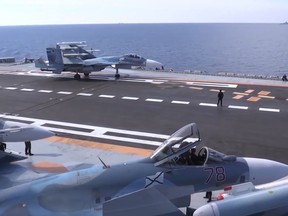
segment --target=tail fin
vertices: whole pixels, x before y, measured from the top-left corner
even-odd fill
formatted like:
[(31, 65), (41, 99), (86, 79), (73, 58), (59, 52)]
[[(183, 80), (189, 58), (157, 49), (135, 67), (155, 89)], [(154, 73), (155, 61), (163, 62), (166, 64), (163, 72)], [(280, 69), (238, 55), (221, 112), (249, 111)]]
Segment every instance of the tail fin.
[(59, 46), (55, 47), (57, 48), (52, 47), (54, 48), (46, 48), (47, 57), (50, 65), (58, 64), (62, 65), (63, 64), (63, 60), (61, 50)]

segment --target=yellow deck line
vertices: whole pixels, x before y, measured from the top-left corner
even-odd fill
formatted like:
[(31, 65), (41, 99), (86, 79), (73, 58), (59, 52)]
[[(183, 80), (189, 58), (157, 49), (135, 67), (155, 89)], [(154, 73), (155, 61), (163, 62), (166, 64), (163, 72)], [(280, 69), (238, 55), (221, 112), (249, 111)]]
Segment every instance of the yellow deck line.
[(248, 101), (255, 102), (261, 99), (258, 97), (251, 97), (246, 100)]
[(237, 95), (232, 98), (234, 99), (240, 99), (244, 97), (243, 95)]
[(272, 92), (266, 91), (261, 91), (257, 94), (259, 95), (263, 95), (266, 96), (270, 94)]
[(250, 90), (247, 90), (244, 92), (249, 94), (255, 91), (252, 89), (248, 89)]
[(33, 170), (37, 171), (38, 170), (49, 172), (58, 173), (63, 173), (68, 171), (68, 170), (63, 164), (51, 162), (45, 161), (42, 161), (32, 164), (31, 165), (33, 169)]
[(84, 140), (68, 138), (64, 137), (56, 136), (54, 136), (46, 139), (51, 142), (57, 142), (70, 145), (74, 145), (88, 148), (92, 148), (115, 152), (125, 154), (133, 154), (143, 156), (148, 156), (152, 154), (153, 150), (144, 149), (131, 147), (104, 143), (97, 142)]

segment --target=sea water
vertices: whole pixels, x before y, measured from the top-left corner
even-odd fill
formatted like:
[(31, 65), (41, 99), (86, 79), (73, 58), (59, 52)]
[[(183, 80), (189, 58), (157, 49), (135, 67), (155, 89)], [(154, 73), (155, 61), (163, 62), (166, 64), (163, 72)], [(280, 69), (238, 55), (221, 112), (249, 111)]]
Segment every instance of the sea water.
[(194, 70), (199, 71), (204, 71), (210, 73), (220, 73), (218, 72), (263, 75), (281, 75), (288, 72), (288, 25), (274, 24), (205, 24), (114, 24), (68, 25), (24, 26), (0, 26), (0, 57), (14, 57), (18, 60), (25, 58), (37, 58), (42, 57), (46, 58), (46, 47), (53, 47), (57, 42), (68, 41), (87, 41), (87, 49), (100, 49), (100, 52), (95, 53), (97, 56), (118, 55), (129, 53), (135, 53), (144, 57), (157, 60), (163, 63), (166, 69), (172, 69), (176, 71)]

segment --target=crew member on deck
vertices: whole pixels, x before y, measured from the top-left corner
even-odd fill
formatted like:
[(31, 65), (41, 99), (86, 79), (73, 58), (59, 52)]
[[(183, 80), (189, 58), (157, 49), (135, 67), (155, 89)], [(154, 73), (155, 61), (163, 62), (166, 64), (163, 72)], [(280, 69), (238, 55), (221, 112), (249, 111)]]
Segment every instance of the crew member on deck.
[(31, 142), (30, 141), (26, 141), (25, 144), (25, 154), (27, 155), (31, 155), (29, 156), (35, 155), (31, 153)]
[(1, 142), (0, 145), (0, 151), (5, 151), (6, 149), (6, 144)]
[(224, 95), (224, 94), (220, 88), (219, 94), (218, 92), (218, 100), (217, 105), (218, 107), (220, 103), (221, 107), (222, 107), (222, 103)]

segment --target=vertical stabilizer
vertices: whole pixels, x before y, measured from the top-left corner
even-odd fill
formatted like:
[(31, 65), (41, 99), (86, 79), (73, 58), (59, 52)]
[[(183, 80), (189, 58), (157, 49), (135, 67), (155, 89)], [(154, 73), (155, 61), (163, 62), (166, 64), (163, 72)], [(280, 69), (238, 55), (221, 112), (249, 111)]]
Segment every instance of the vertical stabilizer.
[(62, 65), (63, 64), (62, 53), (61, 55), (61, 50), (58, 45), (56, 48), (46, 48), (47, 57), (50, 65), (58, 64)]

